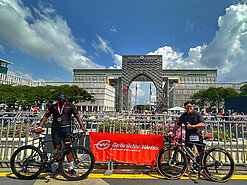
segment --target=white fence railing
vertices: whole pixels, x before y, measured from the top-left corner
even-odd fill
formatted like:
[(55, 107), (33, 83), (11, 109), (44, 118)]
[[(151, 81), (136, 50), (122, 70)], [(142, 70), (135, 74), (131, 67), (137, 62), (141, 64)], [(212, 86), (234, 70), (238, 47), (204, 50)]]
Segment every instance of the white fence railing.
[[(150, 134), (161, 135), (170, 131), (170, 130), (177, 122), (179, 115), (165, 114), (136, 114), (124, 113), (120, 114), (116, 113), (101, 114), (97, 114), (85, 114), (81, 115), (86, 127), (89, 132), (125, 133), (134, 134)], [(208, 141), (213, 145), (218, 145), (228, 150), (235, 160), (236, 164), (247, 164), (246, 160), (247, 142), (247, 122), (246, 117), (211, 117), (204, 117), (206, 126), (203, 130), (203, 134), (212, 136), (212, 140)], [(0, 162), (9, 162), (11, 155), (18, 147), (29, 144), (33, 145), (34, 143), (32, 138), (34, 134), (29, 131), (36, 127), (41, 118), (40, 114), (26, 114), (19, 114), (14, 117), (0, 117)], [(46, 125), (47, 138), (50, 138), (50, 129), (51, 125), (50, 120)], [(80, 142), (79, 144), (90, 146), (88, 138)], [(77, 130), (78, 129), (78, 125), (74, 119), (71, 121), (75, 123), (73, 128)], [(184, 131), (179, 130), (177, 134), (184, 137)], [(46, 147), (48, 150), (52, 150), (52, 143)]]

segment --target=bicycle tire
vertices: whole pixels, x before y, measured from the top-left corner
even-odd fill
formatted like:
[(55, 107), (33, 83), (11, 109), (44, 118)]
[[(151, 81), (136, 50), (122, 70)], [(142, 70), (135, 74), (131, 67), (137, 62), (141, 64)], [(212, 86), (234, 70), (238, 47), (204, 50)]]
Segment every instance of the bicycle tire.
[(176, 147), (171, 146), (173, 147), (168, 147), (161, 149), (157, 156), (156, 162), (159, 172), (168, 179), (173, 180), (178, 179), (182, 176), (183, 176), (187, 167), (187, 159), (184, 153), (181, 149), (178, 148), (178, 152), (176, 157), (177, 161), (178, 159), (181, 161), (178, 161), (174, 164), (172, 164), (172, 158), (176, 148)]
[(234, 173), (235, 169), (235, 165), (234, 161), (232, 157), (225, 149), (217, 147), (212, 147), (214, 148), (209, 148), (205, 153), (203, 157), (202, 163), (205, 168), (204, 170), (205, 172), (211, 180), (218, 182), (223, 182), (227, 181), (231, 178)]
[[(11, 170), (18, 178), (26, 180), (30, 180), (36, 178), (42, 171), (42, 166), (41, 168), (42, 162), (43, 160), (44, 162), (44, 157), (42, 153), (37, 147), (29, 145), (28, 145), (18, 148), (12, 155), (10, 161)], [(37, 170), (33, 171), (35, 172), (30, 172), (32, 165), (37, 166)], [(20, 167), (16, 166), (19, 164)], [(18, 169), (21, 168), (20, 170)]]
[(69, 166), (68, 165), (67, 157), (65, 157), (68, 152), (69, 154), (69, 149), (68, 149), (64, 152), (63, 153), (61, 158), (59, 162), (59, 169), (62, 176), (70, 181), (81, 180), (85, 178), (90, 174), (94, 167), (95, 161), (95, 159), (93, 153), (87, 147), (81, 146), (76, 146), (72, 148), (75, 152), (75, 154), (79, 156), (80, 163), (75, 166), (75, 163), (74, 166), (75, 171), (79, 173), (79, 176), (73, 176), (69, 175), (67, 169), (68, 171)]

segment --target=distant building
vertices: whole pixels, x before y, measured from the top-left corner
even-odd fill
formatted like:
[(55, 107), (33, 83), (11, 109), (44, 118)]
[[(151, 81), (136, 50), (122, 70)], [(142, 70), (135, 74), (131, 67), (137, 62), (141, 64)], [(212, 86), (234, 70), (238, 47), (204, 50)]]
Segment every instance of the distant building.
[[(165, 99), (169, 100), (169, 107), (179, 106), (183, 106), (183, 103), (188, 100), (189, 96), (199, 90), (204, 89), (217, 84), (217, 70), (208, 69), (202, 70), (196, 70), (192, 69), (184, 70), (166, 70), (162, 69), (162, 75), (164, 84), (163, 85), (163, 91), (165, 95)], [(82, 83), (107, 83), (115, 88), (115, 106), (116, 110), (121, 110), (122, 94), (122, 69), (73, 69), (73, 82)], [(144, 76), (140, 76), (135, 79), (135, 81), (151, 81), (148, 77)], [(192, 85), (194, 90), (188, 90)]]
[(36, 82), (29, 80), (28, 80), (21, 78), (9, 75), (8, 74), (8, 65), (12, 65), (13, 63), (6, 61), (2, 59), (0, 59), (0, 65), (1, 63), (0, 70), (0, 84), (18, 85), (37, 86), (42, 86), (42, 83), (40, 82)]
[[(84, 111), (120, 111), (123, 107), (123, 94), (122, 69), (73, 69), (73, 82), (35, 82), (12, 76), (7, 74), (9, 65), (13, 63), (0, 59), (1, 66), (0, 71), (0, 83), (4, 84), (36, 86), (47, 85), (52, 85), (56, 86), (61, 85), (75, 85), (86, 90), (88, 92), (93, 94), (96, 100), (95, 103), (83, 102), (77, 104), (79, 110)], [(162, 89), (158, 88), (162, 91), (162, 97), (164, 104), (162, 106), (166, 109), (177, 106), (183, 107), (184, 102), (188, 100), (190, 96), (199, 91), (207, 89), (210, 87), (234, 88), (238, 93), (240, 90), (241, 84), (237, 83), (217, 83), (217, 69), (183, 69), (185, 70), (177, 69), (162, 69), (161, 75), (162, 85)], [(137, 55), (133, 56), (126, 56), (138, 59), (135, 61), (129, 61), (132, 63), (136, 62), (136, 71), (145, 69), (146, 63), (155, 63), (155, 61), (148, 61), (149, 56), (144, 55), (142, 56)], [(136, 75), (131, 81), (148, 82), (152, 80), (146, 75), (141, 73)], [(128, 102), (127, 109), (131, 109), (131, 92), (130, 88), (127, 88), (127, 97), (126, 102)], [(150, 74), (152, 74), (151, 70)]]
[(106, 83), (92, 83), (84, 82), (86, 83), (66, 82), (47, 82), (44, 84), (54, 86), (69, 85), (71, 85), (69, 86), (75, 85), (86, 90), (89, 93), (93, 95), (96, 101), (94, 103), (86, 102), (81, 102), (76, 104), (77, 107), (79, 111), (103, 111), (115, 111), (115, 91), (114, 87), (111, 86)]
[(171, 89), (170, 92), (170, 106), (173, 107), (180, 106), (178, 107), (183, 107), (185, 101), (189, 100), (192, 95), (201, 90), (205, 90), (211, 87), (217, 88), (219, 87), (228, 88), (232, 88), (236, 90), (238, 92), (240, 92), (241, 83), (175, 83)]

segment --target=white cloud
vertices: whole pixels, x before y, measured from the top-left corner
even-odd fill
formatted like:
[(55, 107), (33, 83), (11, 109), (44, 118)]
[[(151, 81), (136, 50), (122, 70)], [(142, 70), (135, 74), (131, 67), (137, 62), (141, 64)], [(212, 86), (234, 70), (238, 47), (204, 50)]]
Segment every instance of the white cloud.
[(97, 39), (98, 39), (96, 43), (96, 41), (92, 42), (92, 46), (97, 50), (100, 50), (106, 53), (112, 54), (111, 55), (114, 60), (115, 65), (113, 66), (111, 66), (108, 68), (113, 69), (121, 69), (122, 63), (122, 56), (119, 55), (114, 53), (114, 51), (110, 46), (110, 42), (108, 40), (104, 40), (103, 38), (98, 35), (96, 35)]
[(34, 79), (32, 75), (29, 73), (24, 73), (18, 70), (10, 70), (9, 72), (8, 70), (8, 75), (9, 75), (21, 78), (27, 80), (34, 81), (38, 82), (36, 81), (40, 82), (44, 82), (45, 80), (41, 78), (37, 79)]
[(114, 52), (110, 46), (109, 45), (109, 41), (105, 40), (101, 37), (98, 35), (96, 35), (96, 36), (98, 40), (97, 41), (99, 42), (92, 42), (92, 46), (97, 50), (102, 50), (103, 52), (110, 53), (112, 56), (114, 53)]
[(191, 31), (195, 30), (194, 29), (194, 25), (193, 22), (191, 22), (188, 18), (186, 21), (188, 29)]
[(184, 62), (182, 57), (183, 55), (183, 53), (174, 51), (170, 46), (163, 46), (165, 47), (158, 48), (156, 51), (148, 53), (147, 55), (162, 55), (163, 65), (163, 69), (175, 69), (179, 67), (178, 63), (179, 64), (180, 64)]
[(113, 27), (109, 30), (112, 32), (117, 32), (117, 29), (114, 27)]
[(115, 68), (120, 69), (121, 69), (122, 65), (122, 56), (118, 55), (119, 54), (114, 54), (114, 63), (116, 64), (115, 67)]
[(4, 46), (0, 44), (0, 51), (1, 53), (5, 53), (5, 51)]
[(218, 22), (219, 29), (216, 34), (212, 42), (207, 45), (199, 46), (190, 49), (188, 53), (188, 57), (184, 58), (183, 56), (184, 54), (178, 51), (174, 51), (171, 47), (167, 46), (162, 47), (153, 52), (147, 53), (150, 55), (162, 55), (163, 59), (163, 69), (189, 69), (209, 68), (218, 69), (218, 78), (220, 82), (237, 82), (246, 81), (246, 76), (245, 76), (247, 69), (247, 16), (247, 4), (238, 4), (236, 5), (232, 5), (226, 9), (226, 15), (219, 17)]
[(247, 20), (247, 4), (239, 4), (233, 5), (226, 9), (226, 15), (219, 17), (218, 22), (219, 29), (216, 33), (215, 37), (212, 42), (208, 45), (202, 53), (202, 57), (200, 62), (207, 67), (217, 68), (219, 72), (219, 80), (222, 81), (235, 82), (246, 81), (246, 76), (245, 76), (247, 69)]
[(23, 51), (23, 52), (28, 53), (45, 60), (57, 62), (56, 63), (60, 66), (69, 71), (72, 71), (72, 68), (103, 68), (95, 63), (85, 56), (85, 52), (76, 42), (66, 21), (60, 16), (56, 12), (51, 6), (45, 7), (39, 2), (39, 9), (32, 9), (36, 14), (32, 14), (31, 10), (27, 7), (20, 1), (16, 0), (0, 0), (0, 25), (2, 25), (0, 31), (0, 38), (7, 41), (7, 42)]

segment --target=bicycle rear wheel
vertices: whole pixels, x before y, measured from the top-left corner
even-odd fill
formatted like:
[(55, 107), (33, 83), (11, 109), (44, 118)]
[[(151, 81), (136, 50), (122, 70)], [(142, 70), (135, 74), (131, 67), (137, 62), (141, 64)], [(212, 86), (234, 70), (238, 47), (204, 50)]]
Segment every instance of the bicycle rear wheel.
[(95, 161), (95, 159), (93, 153), (87, 148), (83, 146), (77, 146), (70, 148), (72, 149), (74, 154), (73, 157), (73, 168), (78, 175), (74, 176), (68, 172), (70, 171), (69, 163), (67, 159), (66, 154), (70, 153), (70, 151), (69, 149), (64, 152), (62, 157), (60, 161), (59, 162), (59, 169), (63, 177), (69, 180), (80, 180), (85, 178), (90, 174), (94, 167)]
[(187, 160), (185, 155), (178, 147), (176, 153), (176, 147), (168, 147), (163, 149), (162, 149), (157, 156), (157, 160), (156, 161), (159, 172), (167, 178), (172, 180), (180, 178), (185, 172), (187, 165)]
[(203, 166), (205, 166), (205, 170), (204, 170), (211, 180), (219, 182), (224, 182), (230, 179), (233, 174), (235, 170), (235, 166), (234, 161), (230, 154), (224, 149), (216, 147), (214, 148), (209, 148), (205, 153), (202, 162), (203, 162)]
[(30, 180), (35, 178), (40, 174), (42, 170), (41, 165), (44, 158), (40, 150), (37, 148), (33, 146), (29, 145), (25, 146), (23, 146), (17, 149), (12, 155), (10, 161), (11, 169), (14, 174), (19, 178), (21, 179)]

